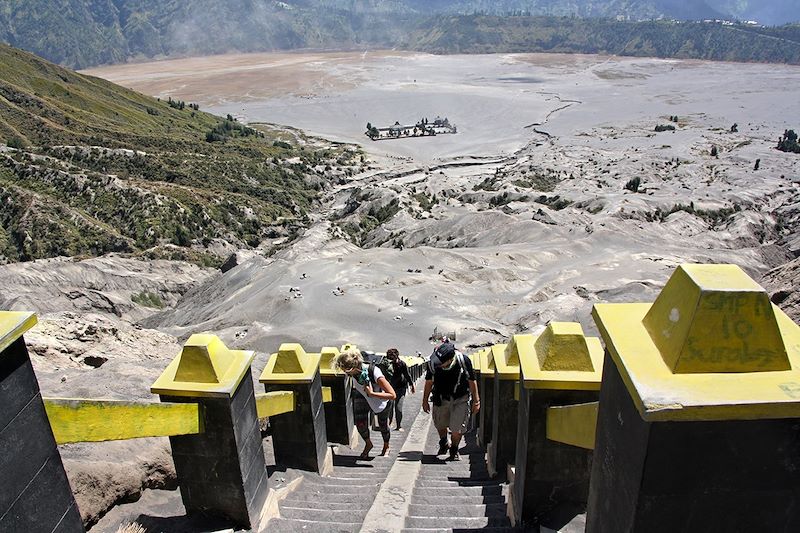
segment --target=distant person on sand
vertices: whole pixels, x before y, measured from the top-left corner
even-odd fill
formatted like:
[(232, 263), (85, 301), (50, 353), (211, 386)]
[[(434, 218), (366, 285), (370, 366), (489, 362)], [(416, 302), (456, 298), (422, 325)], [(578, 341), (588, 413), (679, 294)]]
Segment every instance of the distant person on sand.
[(396, 431), (403, 431), (401, 424), (403, 416), (403, 401), (409, 386), (413, 395), (415, 392), (415, 386), (410, 374), (407, 364), (399, 357), (399, 351), (395, 348), (389, 348), (386, 353), (387, 357), (393, 366), (393, 372), (391, 380), (391, 384), (396, 394), (394, 405), (393, 415), (390, 414), (389, 421), (391, 425), (393, 418), (396, 422)]
[(381, 455), (386, 455), (389, 449), (390, 432), (389, 421), (396, 395), (393, 388), (377, 365), (364, 363), (361, 352), (354, 347), (341, 353), (334, 358), (333, 365), (352, 378), (353, 387), (361, 394), (352, 396), (355, 423), (358, 431), (365, 442), (365, 447), (360, 457), (364, 459), (369, 458), (369, 452), (374, 447), (370, 437), (369, 422), (370, 411), (376, 415), (383, 440), (383, 447)]
[[(449, 460), (454, 461), (460, 460), (458, 448), (462, 435), (466, 431), (471, 413), (477, 413), (480, 408), (480, 400), (471, 360), (459, 352), (445, 337), (444, 342), (435, 349), (430, 358), (426, 372), (422, 406), (424, 413), (430, 413), (429, 397), (432, 393), (433, 409), (433, 422), (440, 436), (437, 455), (445, 454), (449, 450)], [(448, 428), (451, 433), (451, 441), (448, 445)]]

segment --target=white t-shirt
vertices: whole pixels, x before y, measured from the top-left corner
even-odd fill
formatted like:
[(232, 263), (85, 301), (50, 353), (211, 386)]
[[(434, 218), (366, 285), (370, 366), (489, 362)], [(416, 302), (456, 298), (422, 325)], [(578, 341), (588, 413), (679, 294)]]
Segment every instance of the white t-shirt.
[[(366, 394), (364, 385), (360, 384), (354, 377), (352, 380), (354, 388), (365, 398), (369, 405), (371, 410), (375, 413), (381, 413), (386, 407), (389, 401), (387, 399), (371, 397)], [(377, 381), (384, 376), (379, 368), (375, 366), (373, 374), (376, 383), (373, 386), (373, 392), (383, 392)], [(364, 368), (368, 368), (369, 364), (364, 364)], [(367, 383), (371, 383), (368, 376)]]

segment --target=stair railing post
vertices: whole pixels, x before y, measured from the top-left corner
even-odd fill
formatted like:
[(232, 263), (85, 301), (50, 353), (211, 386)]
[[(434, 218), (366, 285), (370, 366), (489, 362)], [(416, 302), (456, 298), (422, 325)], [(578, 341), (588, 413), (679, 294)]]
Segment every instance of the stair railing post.
[[(470, 360), (472, 364), (476, 379), (476, 383), (478, 390), (479, 397), (484, 396), (484, 391), (481, 387), (481, 367), (482, 357), (481, 357), (483, 350), (469, 355)], [(471, 414), (471, 423), (472, 427), (476, 432), (476, 438), (478, 437), (480, 430), (480, 424), (481, 416), (480, 411), (476, 414)]]
[(800, 342), (800, 327), (773, 304), (764, 290), (735, 265), (679, 265), (653, 304), (595, 304), (592, 315), (604, 340), (606, 348), (586, 525), (587, 533), (615, 531), (640, 532), (667, 531), (800, 531)]
[[(516, 455), (510, 489), (509, 514), (513, 523), (535, 528), (541, 525), (558, 530), (564, 524), (557, 521), (566, 516), (573, 517), (585, 511), (588, 494), (593, 442), (580, 442), (577, 438), (568, 442), (552, 440), (553, 429), (584, 435), (594, 435), (595, 417), (587, 420), (573, 416), (556, 428), (549, 427), (556, 424), (548, 415), (548, 410), (555, 406), (560, 409), (598, 401), (602, 369), (603, 349), (599, 339), (585, 337), (580, 324), (551, 322), (540, 335), (515, 335), (512, 341), (519, 355), (521, 374), (519, 393)], [(589, 405), (591, 414), (596, 414), (596, 405)]]
[(508, 350), (514, 344), (501, 344), (492, 346), (492, 355), (495, 365), (492, 408), (492, 436), (487, 448), (487, 467), (491, 476), (497, 476), (506, 477), (508, 465), (515, 461), (517, 415), (518, 403), (516, 396), (517, 381), (519, 380), (519, 361), (516, 349)]
[(243, 528), (257, 528), (268, 493), (268, 480), (260, 430), (257, 416), (251, 368), (254, 352), (250, 351), (229, 350), (218, 337), (208, 334), (195, 334), (189, 338), (182, 350), (151, 387), (151, 392), (158, 394), (162, 402), (182, 403), (199, 403), (203, 409), (203, 430), (200, 434), (171, 436), (170, 442), (183, 502), (188, 514), (196, 514), (225, 517)]
[(307, 353), (299, 343), (283, 343), (277, 353), (272, 354), (259, 380), (265, 387), (266, 392), (282, 390), (292, 391), (297, 405), (293, 412), (283, 414), (270, 420), (272, 428), (272, 439), (276, 462), (284, 466), (314, 471), (326, 476), (333, 468), (332, 454), (327, 444), (327, 429), (323, 399), (320, 369), (321, 354)]
[(492, 439), (493, 421), (496, 415), (494, 408), (495, 403), (494, 399), (495, 367), (492, 347), (481, 350), (481, 372), (478, 385), (481, 402), (481, 407), (478, 414), (478, 421), (477, 440), (479, 445), (488, 451), (489, 445)]
[(24, 312), (4, 312), (0, 313), (0, 531), (36, 531), (83, 532), (84, 528), (43, 403), (40, 391), (23, 336), (37, 321), (35, 314)]
[(347, 379), (345, 374), (336, 371), (332, 367), (333, 358), (340, 352), (336, 347), (322, 347), (321, 352), (320, 374), (323, 387), (330, 387), (333, 401), (324, 403), (324, 415), (328, 442), (341, 444), (353, 447), (357, 446), (358, 434), (355, 426), (351, 400), (352, 388), (351, 380)]

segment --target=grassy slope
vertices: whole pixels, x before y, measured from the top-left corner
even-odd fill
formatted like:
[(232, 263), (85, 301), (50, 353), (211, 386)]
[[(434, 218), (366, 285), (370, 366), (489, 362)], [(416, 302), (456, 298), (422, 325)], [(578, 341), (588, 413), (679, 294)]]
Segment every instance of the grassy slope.
[[(0, 141), (23, 149), (0, 154), (0, 255), (13, 261), (60, 255), (94, 255), (114, 250), (136, 252), (169, 243), (198, 250), (217, 238), (236, 245), (252, 245), (281, 231), (275, 221), (301, 218), (325, 183), (315, 166), (331, 164), (341, 170), (354, 162), (354, 152), (294, 145), (274, 147), (272, 138), (263, 134), (229, 137), (227, 142), (206, 142), (206, 133), (225, 120), (186, 106), (183, 110), (96, 78), (81, 75), (11, 47), (0, 44)], [(188, 254), (196, 257), (202, 250)]]

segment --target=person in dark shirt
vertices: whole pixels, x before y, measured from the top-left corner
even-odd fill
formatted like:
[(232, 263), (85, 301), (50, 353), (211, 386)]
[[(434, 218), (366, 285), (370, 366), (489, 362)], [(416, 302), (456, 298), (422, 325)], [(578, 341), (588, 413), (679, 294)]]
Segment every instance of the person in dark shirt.
[[(480, 402), (475, 375), (470, 359), (457, 351), (452, 343), (444, 342), (432, 353), (426, 373), (422, 404), (423, 412), (430, 413), (429, 396), (432, 396), (433, 408), (433, 422), (440, 436), (438, 455), (450, 452), (449, 459), (455, 461), (460, 460), (458, 448), (462, 435), (467, 430), (470, 414), (479, 412)], [(447, 442), (448, 428), (451, 433), (451, 443)]]
[(397, 421), (395, 430), (399, 431), (403, 431), (401, 426), (403, 414), (403, 401), (409, 386), (413, 395), (415, 392), (415, 386), (409, 372), (407, 364), (399, 357), (399, 351), (395, 348), (389, 348), (386, 353), (393, 366), (393, 374), (390, 382), (396, 393), (396, 399), (394, 403), (394, 413), (390, 415), (389, 423), (392, 424), (392, 418)]

